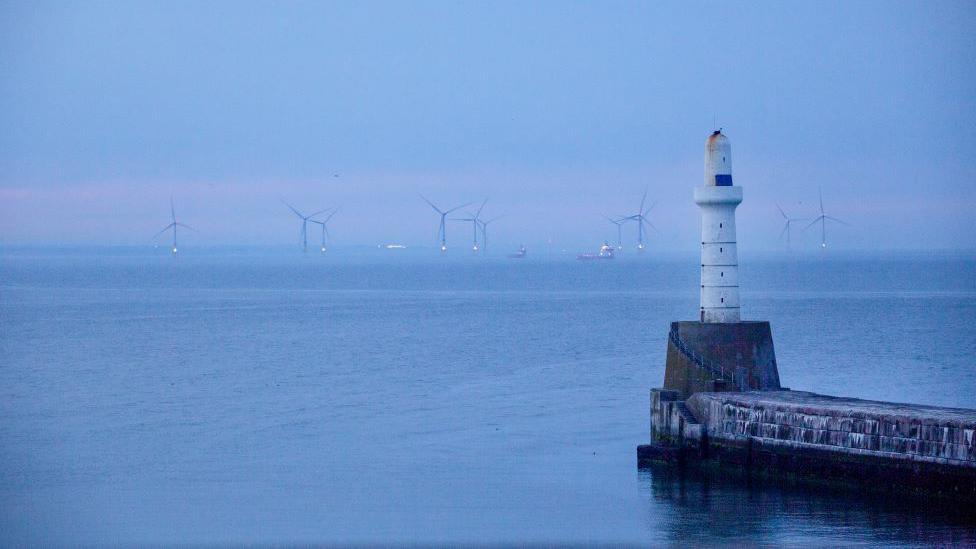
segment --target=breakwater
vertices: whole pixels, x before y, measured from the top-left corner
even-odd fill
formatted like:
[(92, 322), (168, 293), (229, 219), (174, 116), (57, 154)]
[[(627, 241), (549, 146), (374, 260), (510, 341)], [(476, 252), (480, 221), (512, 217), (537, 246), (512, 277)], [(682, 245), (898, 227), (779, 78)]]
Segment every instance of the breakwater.
[(886, 491), (976, 501), (976, 410), (901, 404), (837, 397), (787, 390), (732, 392), (698, 392), (685, 399), (679, 391), (655, 389), (651, 393), (651, 444), (638, 447), (638, 463), (653, 461), (729, 465), (754, 472), (787, 474), (810, 480), (846, 482), (873, 491)]

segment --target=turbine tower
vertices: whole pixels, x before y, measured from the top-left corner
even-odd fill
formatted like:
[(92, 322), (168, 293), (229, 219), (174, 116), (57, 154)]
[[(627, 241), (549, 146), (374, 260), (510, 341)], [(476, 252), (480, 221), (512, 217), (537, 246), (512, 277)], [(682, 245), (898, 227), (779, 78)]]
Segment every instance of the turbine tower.
[(644, 206), (646, 199), (647, 191), (646, 188), (640, 204), (640, 208), (637, 214), (624, 218), (627, 220), (633, 220), (637, 222), (638, 228), (638, 251), (641, 252), (645, 249), (645, 245), (643, 241), (644, 237), (644, 225), (646, 224), (652, 228), (657, 230), (651, 222), (646, 217), (649, 212), (653, 209), (654, 205), (653, 204), (645, 210)]
[(440, 241), (440, 251), (443, 253), (447, 251), (446, 240), (446, 219), (449, 214), (459, 209), (467, 206), (471, 204), (470, 202), (457, 206), (446, 211), (441, 210), (429, 200), (421, 194), (420, 197), (440, 215), (438, 234)]
[(477, 212), (473, 214), (469, 213), (470, 217), (464, 218), (451, 218), (456, 221), (468, 221), (472, 222), (473, 232), (473, 243), (472, 250), (475, 254), (479, 251), (478, 240), (478, 230), (480, 221), (480, 215), (488, 199), (485, 199), (482, 203)]
[(622, 225), (630, 218), (624, 217), (619, 217), (618, 219), (614, 219), (608, 216), (603, 216), (606, 220), (612, 223), (616, 226), (618, 238), (617, 239), (617, 249), (620, 250), (622, 249)]
[(700, 323), (736, 323), (740, 321), (740, 303), (739, 298), (737, 249), (735, 223), (735, 210), (743, 198), (742, 187), (733, 186), (731, 171), (731, 146), (727, 137), (717, 130), (708, 137), (705, 148), (705, 168), (704, 185), (694, 189), (694, 200), (701, 210), (701, 280)]
[(822, 236), (821, 249), (826, 249), (827, 245), (826, 241), (825, 230), (826, 221), (829, 220), (845, 225), (849, 225), (848, 223), (836, 218), (825, 214), (822, 197), (822, 189), (818, 188), (820, 212), (820, 215), (815, 218), (804, 230), (808, 229), (819, 222), (821, 225), (821, 232)]
[(313, 219), (309, 219), (309, 222), (317, 224), (321, 226), (321, 238), (320, 253), (324, 253), (327, 251), (326, 246), (326, 240), (327, 236), (331, 241), (331, 236), (328, 231), (327, 224), (339, 210), (339, 208), (335, 208), (325, 219), (321, 221)]
[(311, 214), (307, 216), (304, 215), (291, 205), (282, 199), (282, 201), (296, 216), (300, 218), (302, 222), (301, 229), (302, 248), (303, 252), (307, 252), (307, 225), (310, 219), (315, 216), (328, 211), (328, 209), (324, 209)]
[(785, 221), (784, 227), (779, 237), (782, 240), (784, 233), (786, 237), (787, 247), (788, 251), (791, 247), (791, 225), (796, 222), (806, 220), (806, 218), (795, 218), (788, 216), (782, 208), (776, 203), (777, 208), (781, 214)]
[(480, 223), (482, 234), (482, 249), (487, 252), (487, 226), (491, 223), (505, 216), (500, 215), (485, 221), (481, 221)]
[(191, 230), (196, 230), (191, 227), (176, 220), (175, 209), (172, 197), (171, 198), (171, 223), (154, 235), (153, 240), (168, 230), (172, 229), (173, 242), (171, 252), (174, 255), (178, 253), (177, 238), (177, 227), (182, 227)]

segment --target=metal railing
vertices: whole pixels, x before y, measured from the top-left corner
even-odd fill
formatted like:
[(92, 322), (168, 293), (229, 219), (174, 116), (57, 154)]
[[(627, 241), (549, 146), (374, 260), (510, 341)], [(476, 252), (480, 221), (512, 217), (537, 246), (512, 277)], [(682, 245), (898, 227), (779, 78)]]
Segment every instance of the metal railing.
[(723, 366), (710, 361), (690, 348), (683, 342), (678, 334), (676, 327), (672, 327), (669, 333), (669, 339), (674, 346), (689, 360), (701, 368), (709, 372), (719, 380), (730, 383), (735, 387), (735, 375), (734, 370), (730, 368), (727, 373)]

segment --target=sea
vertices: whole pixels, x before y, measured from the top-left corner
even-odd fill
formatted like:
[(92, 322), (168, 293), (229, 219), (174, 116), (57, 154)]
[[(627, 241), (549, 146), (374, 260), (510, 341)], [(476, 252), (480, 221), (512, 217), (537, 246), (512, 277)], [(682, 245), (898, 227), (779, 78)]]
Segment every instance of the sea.
[[(976, 544), (974, 510), (832, 489), (636, 466), (636, 446), (649, 440), (649, 390), (662, 384), (669, 323), (697, 317), (699, 265), (695, 254), (621, 253), (615, 260), (577, 261), (574, 254), (530, 252), (523, 260), (451, 250), (350, 248), (303, 254), (299, 249), (184, 248), (176, 258), (163, 249), (18, 247), (0, 247), (0, 546), (262, 545), (505, 545), (509, 544), (915, 546)], [(743, 319), (770, 320), (782, 384), (797, 391), (976, 409), (976, 252), (826, 252), (816, 254), (747, 254), (740, 256)]]

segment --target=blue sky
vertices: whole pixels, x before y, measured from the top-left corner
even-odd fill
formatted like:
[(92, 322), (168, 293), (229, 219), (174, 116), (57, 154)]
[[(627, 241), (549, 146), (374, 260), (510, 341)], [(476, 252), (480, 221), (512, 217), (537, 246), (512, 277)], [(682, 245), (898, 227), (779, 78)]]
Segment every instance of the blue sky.
[[(831, 228), (832, 245), (839, 248), (974, 248), (976, 192), (976, 4), (969, 2), (744, 3), (556, 2), (89, 2), (3, 2), (0, 13), (0, 243), (144, 244), (167, 220), (171, 194), (184, 221), (198, 228), (197, 244), (293, 244), (297, 228), (279, 196), (307, 209), (343, 205), (333, 227), (337, 243), (364, 244), (391, 241), (433, 245), (438, 220), (416, 193), (448, 205), (489, 197), (487, 215), (505, 214), (492, 235), (500, 243), (555, 241), (568, 247), (586, 247), (615, 233), (600, 216), (633, 213), (646, 186), (655, 203), (652, 250), (695, 249), (698, 220), (691, 189), (701, 182), (703, 143), (715, 120), (732, 139), (734, 180), (746, 189), (739, 213), (739, 239), (743, 249), (782, 249), (777, 202), (795, 216), (812, 216), (821, 186), (828, 211), (853, 226)], [(466, 226), (450, 225), (448, 237), (467, 242)], [(797, 245), (815, 246), (812, 230)]]

